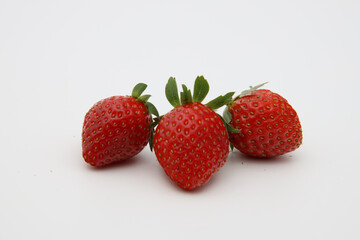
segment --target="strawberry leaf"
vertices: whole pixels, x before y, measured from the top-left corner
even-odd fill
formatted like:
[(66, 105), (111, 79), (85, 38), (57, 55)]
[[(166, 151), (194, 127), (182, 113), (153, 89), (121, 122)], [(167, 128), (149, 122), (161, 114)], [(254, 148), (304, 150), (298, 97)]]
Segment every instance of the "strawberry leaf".
[(140, 83), (138, 84), (134, 87), (131, 95), (133, 98), (137, 98), (140, 97), (140, 96), (147, 87), (147, 85), (143, 83)]
[(182, 84), (183, 92), (180, 93), (181, 101), (182, 106), (184, 104), (190, 103), (194, 100), (192, 98), (191, 91), (185, 86), (187, 85)]
[[(226, 122), (224, 118), (219, 114), (217, 114), (223, 122), (225, 126), (228, 136), (229, 138), (229, 132), (238, 133), (241, 131), (239, 130), (234, 128)], [(234, 146), (229, 142), (229, 147), (232, 152), (234, 147)]]
[(166, 83), (165, 92), (166, 97), (172, 106), (177, 107), (181, 105), (180, 103), (180, 99), (179, 98), (177, 86), (175, 78), (171, 77), (170, 77), (167, 84)]
[(149, 128), (154, 129), (159, 123), (163, 116), (159, 116), (159, 117), (154, 118), (152, 123), (150, 123)]
[(228, 132), (237, 133), (241, 132), (240, 131), (240, 130), (233, 127), (227, 123), (225, 125)]
[(232, 143), (231, 143), (229, 143), (230, 149), (232, 153), (234, 149), (234, 147)]
[(224, 118), (219, 114), (217, 114), (223, 122), (226, 128), (227, 132), (239, 133), (240, 131), (241, 130), (237, 129), (234, 128), (226, 122)]
[(159, 117), (159, 115), (158, 111), (155, 106), (151, 103), (150, 102), (146, 102), (146, 106), (148, 110), (149, 113), (158, 117)]
[(149, 142), (149, 146), (152, 153), (153, 150), (153, 145), (154, 131), (155, 130), (151, 129), (150, 137)]
[(265, 82), (265, 83), (260, 84), (253, 87), (254, 86), (249, 86), (251, 87), (247, 90), (242, 91), (238, 97), (236, 97), (236, 99), (244, 96), (251, 93), (252, 92), (263, 86), (269, 82)]
[(158, 125), (161, 120), (161, 118), (164, 116), (162, 116), (154, 118), (152, 123), (149, 126), (149, 127), (151, 131), (150, 134), (151, 132), (150, 136), (149, 143), (150, 150), (153, 151), (153, 144), (154, 130), (155, 132), (154, 128)]
[(209, 85), (206, 79), (202, 76), (198, 76), (195, 81), (194, 85), (193, 100), (195, 102), (202, 102), (204, 98), (205, 98), (209, 91)]
[(223, 113), (223, 117), (226, 123), (230, 123), (230, 122), (232, 118), (231, 114), (228, 109), (228, 107), (226, 107)]
[(142, 102), (144, 103), (148, 102), (146, 101), (152, 96), (150, 95), (143, 95), (137, 98), (137, 99)]
[(207, 103), (206, 105), (213, 109), (217, 109), (221, 107), (230, 103), (234, 94), (234, 92), (230, 92), (223, 96), (220, 96)]

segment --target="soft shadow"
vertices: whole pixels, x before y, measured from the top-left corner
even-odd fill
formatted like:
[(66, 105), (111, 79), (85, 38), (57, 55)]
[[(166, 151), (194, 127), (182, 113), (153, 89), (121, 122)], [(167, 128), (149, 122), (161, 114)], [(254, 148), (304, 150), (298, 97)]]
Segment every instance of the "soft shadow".
[[(258, 158), (249, 156), (244, 154), (239, 151), (234, 151), (230, 153), (226, 163), (224, 164), (235, 165), (243, 165), (254, 164), (258, 165), (265, 166), (276, 164), (284, 164), (291, 163), (292, 155), (288, 153), (280, 156), (268, 158)], [(225, 182), (221, 178), (227, 177), (216, 172), (206, 184), (191, 190), (187, 190), (180, 187), (174, 182), (170, 179), (164, 171), (161, 171), (162, 179), (168, 183), (166, 183), (169, 188), (173, 188), (175, 192), (176, 191), (183, 194), (201, 194), (205, 192), (218, 187)], [(220, 168), (219, 171), (223, 171)]]
[[(291, 163), (292, 154), (288, 153), (280, 156), (268, 158), (258, 158), (249, 156), (242, 153), (239, 151), (235, 150), (230, 153), (226, 163), (224, 164), (234, 165), (238, 165), (253, 164), (265, 166), (276, 164), (284, 164)], [(216, 172), (206, 184), (199, 187), (191, 190), (187, 190), (180, 187), (168, 177), (164, 171), (162, 171), (162, 178), (166, 181), (169, 188), (173, 188), (177, 192), (185, 194), (201, 194), (204, 192), (217, 188), (217, 184), (219, 186), (225, 182), (221, 178), (227, 177)], [(220, 168), (219, 171), (223, 171)]]
[(200, 194), (204, 192), (209, 191), (211, 189), (215, 189), (215, 185), (217, 185), (217, 179), (218, 181), (221, 179), (218, 179), (218, 175), (216, 172), (206, 184), (192, 190), (183, 190), (190, 194)]
[(239, 161), (243, 163), (250, 163), (269, 164), (282, 164), (291, 161), (292, 155), (288, 153), (289, 154), (286, 154), (274, 157), (266, 158), (261, 158), (249, 156), (240, 152), (241, 151), (235, 151), (234, 149), (234, 152), (231, 152), (229, 158), (229, 160), (234, 161)]

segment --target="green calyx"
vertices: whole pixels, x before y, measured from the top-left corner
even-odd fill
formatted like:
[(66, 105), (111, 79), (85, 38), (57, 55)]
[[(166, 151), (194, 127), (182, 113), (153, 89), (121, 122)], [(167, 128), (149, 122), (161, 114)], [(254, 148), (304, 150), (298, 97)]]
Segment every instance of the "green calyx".
[(264, 82), (264, 83), (254, 86), (250, 86), (249, 89), (243, 91), (236, 97), (235, 97), (233, 101), (244, 96), (249, 94), (263, 86), (269, 82)]
[[(182, 92), (180, 92), (180, 97), (179, 97), (177, 85), (175, 78), (170, 77), (166, 85), (165, 89), (165, 93), (166, 97), (172, 106), (175, 107), (194, 102), (200, 102), (200, 103), (204, 100), (207, 95), (209, 91), (209, 85), (206, 79), (202, 76), (198, 76), (196, 79), (194, 84), (193, 95), (186, 85), (182, 84)], [(208, 102), (206, 105), (212, 109), (215, 110), (221, 107), (230, 103), (235, 92), (230, 92), (222, 96), (222, 95)], [(232, 127), (229, 123), (230, 121), (225, 120), (222, 116), (218, 114), (225, 126), (227, 132), (232, 132), (237, 133), (240, 131)], [(233, 149), (233, 147), (230, 143), (230, 148)], [(156, 123), (153, 124), (156, 125)]]
[(193, 98), (194, 102), (202, 102), (207, 95), (209, 91), (209, 85), (206, 79), (202, 76), (198, 76), (195, 81), (194, 86), (194, 94)]
[(186, 85), (182, 84), (183, 91), (181, 92), (180, 93), (180, 99), (182, 104), (190, 103), (193, 102), (193, 99), (190, 89), (187, 88)]
[(180, 103), (180, 99), (178, 94), (178, 90), (175, 78), (171, 77), (170, 77), (167, 84), (166, 83), (165, 92), (166, 97), (172, 106), (176, 107), (181, 105)]
[(147, 85), (143, 83), (139, 83), (133, 88), (131, 96), (132, 97), (144, 103), (146, 106), (149, 113), (156, 116), (157, 117), (159, 117), (159, 114), (155, 106), (147, 100), (152, 96), (150, 95), (144, 94), (146, 95), (141, 95), (147, 87)]
[(133, 88), (131, 96), (136, 99), (139, 98), (144, 91), (147, 87), (147, 85), (143, 83), (139, 83)]
[(150, 95), (144, 94), (146, 95), (141, 95), (147, 87), (147, 85), (143, 83), (138, 83), (133, 89), (131, 96), (132, 97), (144, 103), (147, 109), (150, 114), (155, 116), (155, 118), (151, 117), (151, 122), (149, 126), (150, 130), (150, 134), (149, 145), (152, 152), (153, 148), (154, 127), (160, 122), (162, 116), (160, 116), (158, 111), (154, 105), (150, 102), (147, 100), (152, 96)]
[[(193, 90), (193, 94), (191, 94), (191, 91), (186, 85), (182, 84), (182, 90), (179, 97), (177, 85), (176, 81), (174, 77), (170, 77), (166, 85), (165, 89), (165, 93), (166, 97), (172, 106), (175, 107), (194, 102), (200, 102), (200, 103), (204, 100), (207, 95), (209, 91), (209, 85), (206, 79), (202, 76), (198, 76), (195, 81)], [(209, 102), (206, 105), (215, 110), (225, 105), (229, 104), (233, 96), (234, 92), (230, 92), (223, 96), (220, 96)]]
[(223, 96), (220, 96), (205, 104), (213, 109), (217, 109), (225, 105), (229, 104), (232, 99), (232, 97), (234, 94), (234, 92), (230, 92)]
[(254, 86), (250, 86), (248, 90), (245, 90), (240, 93), (241, 94), (237, 96), (233, 99), (231, 99), (232, 96), (229, 96), (225, 95), (224, 98), (229, 97), (231, 98), (229, 99), (231, 100), (226, 99), (227, 103), (226, 105), (227, 105), (223, 113), (223, 118), (227, 124), (228, 123), (230, 122), (232, 118), (231, 114), (228, 109), (229, 106), (236, 100), (244, 96), (249, 94), (263, 86), (269, 82), (264, 82), (264, 83)]

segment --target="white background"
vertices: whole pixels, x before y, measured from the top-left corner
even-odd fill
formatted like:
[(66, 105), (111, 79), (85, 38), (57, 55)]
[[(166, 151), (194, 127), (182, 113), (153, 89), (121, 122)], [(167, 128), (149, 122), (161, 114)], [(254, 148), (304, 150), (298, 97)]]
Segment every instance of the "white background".
[[(360, 197), (359, 116), (360, 44), (360, 2), (356, 0), (256, 1), (62, 1), (20, 1), (0, 0), (0, 101), (1, 106), (0, 171), (0, 239), (266, 239), (360, 239)], [(239, 93), (250, 85), (270, 81), (266, 87), (284, 96), (298, 112), (304, 133), (304, 144), (296, 151), (273, 160), (254, 160), (245, 157), (237, 151), (230, 154), (226, 164), (207, 185), (192, 192), (185, 192), (170, 181), (148, 148), (129, 161), (102, 169), (95, 169), (85, 163), (81, 155), (81, 129), (84, 115), (96, 101), (109, 96), (130, 94), (133, 86), (140, 81), (149, 84), (146, 93), (153, 95), (151, 99), (162, 115), (172, 108), (164, 96), (164, 87), (170, 75), (192, 88), (195, 77), (202, 74), (208, 79), (211, 89), (205, 103), (218, 95), (231, 91)]]

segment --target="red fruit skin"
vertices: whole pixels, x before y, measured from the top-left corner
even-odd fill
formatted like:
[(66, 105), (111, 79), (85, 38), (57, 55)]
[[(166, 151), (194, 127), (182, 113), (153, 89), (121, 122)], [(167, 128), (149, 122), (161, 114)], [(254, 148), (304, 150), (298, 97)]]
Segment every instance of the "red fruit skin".
[(295, 150), (301, 145), (303, 137), (301, 125), (297, 113), (287, 101), (286, 99), (277, 94), (265, 89), (261, 89), (237, 99), (227, 107), (232, 116), (230, 125), (240, 130), (240, 133), (229, 133), (229, 138), (234, 147), (243, 153), (255, 157), (275, 157)]
[(87, 113), (84, 120), (82, 135), (82, 152), (84, 160), (91, 165), (96, 167), (108, 165), (108, 164), (130, 158), (137, 154), (145, 147), (149, 140), (150, 136), (150, 130), (149, 126), (151, 122), (151, 116), (148, 112), (146, 106), (141, 102), (129, 96), (115, 96), (101, 100), (96, 103)]
[(163, 117), (156, 130), (153, 141), (153, 146), (157, 159), (167, 175), (182, 188), (188, 190), (194, 189), (208, 182), (215, 172), (219, 170), (225, 163), (229, 152), (229, 145), (228, 136), (224, 124), (218, 115), (210, 108), (198, 102), (194, 102), (177, 107), (172, 110)]

